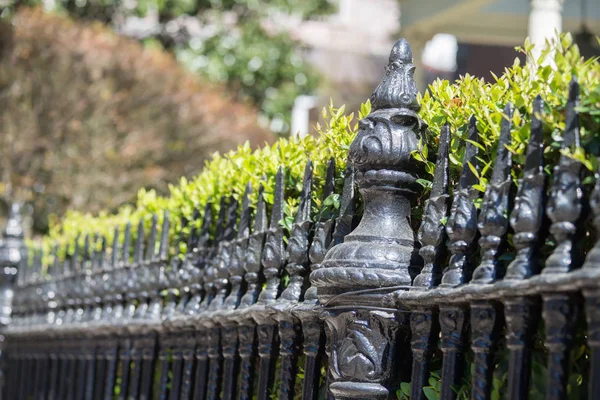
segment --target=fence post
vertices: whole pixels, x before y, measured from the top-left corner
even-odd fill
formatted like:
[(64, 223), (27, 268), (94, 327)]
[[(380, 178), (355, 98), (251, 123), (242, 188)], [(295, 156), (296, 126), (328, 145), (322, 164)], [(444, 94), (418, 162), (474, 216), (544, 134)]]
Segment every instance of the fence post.
[(323, 307), (321, 315), (328, 327), (330, 392), (336, 399), (387, 399), (393, 394), (393, 388), (389, 386), (394, 372), (398, 370), (391, 363), (398, 361), (396, 341), (399, 329), (407, 332), (408, 314), (396, 309), (384, 308), (382, 301), (385, 295), (391, 291), (409, 287), (411, 283), (410, 269), (421, 263), (415, 243), (415, 233), (410, 225), (411, 203), (420, 193), (419, 179), (422, 164), (415, 162), (410, 153), (419, 150), (419, 142), (426, 127), (418, 116), (417, 90), (413, 77), (412, 52), (406, 40), (401, 39), (393, 47), (384, 78), (371, 97), (372, 112), (360, 122), (358, 135), (350, 146), (348, 161), (354, 164), (358, 186), (364, 202), (363, 218), (357, 227), (339, 244), (328, 250), (321, 268), (311, 273), (311, 280), (317, 291), (319, 300)]

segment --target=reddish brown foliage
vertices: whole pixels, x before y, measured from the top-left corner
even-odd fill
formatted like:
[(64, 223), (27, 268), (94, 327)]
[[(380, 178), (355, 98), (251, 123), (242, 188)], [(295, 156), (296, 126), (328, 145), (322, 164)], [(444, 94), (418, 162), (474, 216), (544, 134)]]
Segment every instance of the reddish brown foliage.
[(248, 139), (254, 146), (270, 139), (270, 134), (257, 127), (255, 110), (231, 100), (221, 87), (199, 82), (193, 75), (182, 69), (169, 54), (143, 47), (134, 41), (120, 37), (98, 24), (77, 23), (62, 17), (46, 14), (39, 10), (22, 10), (0, 30), (0, 115), (2, 126), (0, 141), (2, 179), (7, 195), (34, 200), (39, 211), (62, 213), (66, 207), (93, 211), (115, 207), (133, 198), (139, 187), (152, 187), (164, 192), (168, 182), (174, 182), (181, 176), (190, 176), (199, 171), (205, 159), (213, 152), (226, 150)]

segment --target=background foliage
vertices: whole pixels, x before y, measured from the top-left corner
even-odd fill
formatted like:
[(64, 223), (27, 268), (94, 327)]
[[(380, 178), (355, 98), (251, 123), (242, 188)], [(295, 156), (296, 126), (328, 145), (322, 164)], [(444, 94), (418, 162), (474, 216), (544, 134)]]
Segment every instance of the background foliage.
[[(225, 83), (237, 99), (256, 105), (261, 110), (263, 122), (276, 132), (287, 134), (292, 105), (297, 95), (312, 93), (318, 82), (318, 76), (302, 59), (302, 48), (285, 32), (266, 28), (262, 22), (268, 18), (275, 19), (284, 14), (304, 18), (311, 18), (333, 11), (331, 0), (135, 0), (124, 2), (117, 0), (56, 0), (51, 7), (54, 11), (82, 19), (98, 21), (110, 25), (118, 31), (135, 37), (144, 42), (160, 46), (175, 53), (180, 60), (198, 74), (212, 82)], [(25, 6), (42, 5), (44, 0), (17, 0), (11, 10)], [(132, 17), (146, 18), (136, 20), (139, 29), (128, 30), (127, 25)]]
[[(484, 166), (480, 173), (480, 190), (484, 190), (495, 155), (495, 148), (504, 105), (511, 100), (515, 105), (512, 152), (516, 164), (512, 171), (518, 179), (528, 138), (531, 118), (531, 103), (538, 93), (547, 101), (547, 112), (541, 116), (545, 122), (546, 170), (549, 174), (557, 159), (564, 126), (565, 110), (569, 82), (574, 75), (581, 85), (581, 98), (579, 106), (582, 136), (582, 148), (569, 150), (568, 154), (584, 162), (590, 176), (595, 169), (600, 120), (600, 65), (596, 59), (583, 62), (569, 35), (563, 35), (558, 43), (548, 45), (541, 58), (526, 67), (516, 63), (491, 83), (469, 76), (462, 77), (453, 83), (441, 80), (435, 82), (421, 99), (421, 115), (430, 128), (421, 149), (413, 154), (416, 160), (427, 163), (431, 174), (441, 125), (448, 122), (453, 130), (451, 152), (453, 177), (457, 177), (464, 151), (467, 121), (471, 114), (476, 117), (481, 138), (481, 149), (479, 155)], [(150, 220), (152, 213), (168, 209), (175, 218), (183, 217), (191, 218), (194, 207), (202, 208), (208, 201), (216, 203), (221, 196), (233, 196), (239, 199), (247, 182), (251, 182), (256, 192), (260, 180), (264, 177), (267, 202), (272, 203), (275, 174), (279, 165), (284, 165), (286, 176), (286, 217), (293, 216), (300, 189), (304, 165), (309, 158), (313, 160), (315, 168), (314, 215), (318, 214), (326, 161), (332, 156), (337, 162), (338, 187), (341, 181), (348, 147), (357, 132), (356, 114), (345, 115), (344, 107), (337, 109), (331, 104), (324, 112), (325, 125), (316, 127), (317, 135), (299, 139), (281, 139), (271, 145), (253, 151), (249, 145), (240, 146), (237, 150), (213, 157), (198, 176), (190, 180), (182, 178), (179, 183), (170, 187), (170, 197), (161, 197), (151, 190), (140, 190), (136, 207), (125, 206), (115, 215), (104, 214), (97, 218), (89, 214), (71, 213), (60, 223), (54, 225), (50, 235), (46, 239), (48, 245), (55, 241), (65, 244), (87, 233), (100, 233), (110, 238), (114, 225), (124, 225), (126, 221)], [(414, 225), (418, 225), (419, 211), (426, 196), (425, 194), (414, 209)], [(366, 102), (358, 113), (359, 120), (370, 112), (370, 105)], [(541, 64), (550, 53), (555, 67)], [(172, 238), (181, 228), (176, 222), (172, 227)], [(530, 54), (531, 46), (526, 44), (522, 51)], [(424, 176), (424, 187), (431, 177)]]
[[(547, 174), (551, 174), (551, 169), (558, 161), (565, 122), (565, 112), (569, 83), (573, 77), (580, 83), (580, 102), (578, 107), (581, 132), (581, 148), (566, 150), (566, 154), (582, 162), (590, 173), (598, 169), (597, 157), (600, 153), (600, 65), (597, 59), (583, 60), (570, 34), (562, 34), (559, 40), (548, 44), (536, 60), (532, 54), (532, 46), (528, 41), (517, 50), (525, 53), (530, 62), (523, 66), (517, 57), (514, 64), (492, 82), (487, 82), (482, 79), (467, 75), (451, 83), (446, 80), (436, 80), (420, 100), (422, 107), (420, 115), (430, 126), (430, 135), (426, 138), (421, 152), (428, 155), (428, 171), (431, 176), (441, 126), (447, 122), (452, 130), (450, 160), (455, 180), (462, 166), (469, 117), (475, 116), (479, 133), (481, 170), (479, 190), (484, 191), (492, 170), (495, 158), (497, 143), (505, 105), (510, 101), (514, 106), (511, 152), (513, 156), (513, 175), (515, 179), (519, 177), (525, 160), (525, 153), (528, 143), (533, 101), (540, 94), (545, 103), (544, 112), (540, 117), (544, 122), (544, 156)], [(417, 159), (424, 161), (423, 154), (414, 154)]]
[(144, 48), (134, 41), (120, 37), (99, 24), (84, 24), (36, 10), (23, 9), (8, 23), (0, 23), (0, 121), (2, 128), (0, 139), (0, 194), (9, 201), (26, 201), (33, 204), (35, 230), (47, 231), (48, 214), (63, 215), (67, 208), (98, 212), (104, 209), (113, 210), (125, 203), (134, 201), (140, 186), (168, 193), (168, 183), (197, 172), (214, 151), (226, 151), (247, 138), (254, 146), (263, 143), (272, 136), (257, 125), (255, 111), (228, 98), (221, 86), (198, 82), (195, 76), (181, 68), (171, 56), (160, 51)]

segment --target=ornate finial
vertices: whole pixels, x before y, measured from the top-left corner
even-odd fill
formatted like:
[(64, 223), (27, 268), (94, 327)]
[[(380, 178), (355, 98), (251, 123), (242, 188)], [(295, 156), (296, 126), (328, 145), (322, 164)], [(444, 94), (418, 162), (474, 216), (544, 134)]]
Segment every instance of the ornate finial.
[[(415, 250), (416, 246), (414, 233), (410, 224), (411, 204), (422, 190), (422, 186), (416, 181), (423, 170), (423, 163), (416, 162), (412, 154), (419, 150), (419, 140), (424, 137), (426, 127), (417, 114), (419, 107), (416, 101), (417, 91), (413, 77), (414, 67), (411, 62), (412, 54), (406, 40), (399, 40), (392, 51), (386, 74), (372, 96), (373, 111), (359, 122), (359, 132), (349, 148), (348, 162), (356, 168), (356, 179), (363, 197), (365, 207), (364, 216), (354, 231), (345, 237), (344, 242), (333, 247), (328, 253), (323, 263), (324, 268), (313, 272), (311, 278), (322, 293), (334, 291), (342, 287), (365, 288), (405, 285), (411, 285), (409, 269), (417, 260)], [(356, 279), (359, 275), (364, 275), (368, 269), (370, 279)]]
[(24, 237), (24, 233), (22, 224), (21, 205), (18, 201), (11, 204), (8, 216), (6, 225), (3, 232), (3, 238), (16, 238), (21, 239)]
[[(412, 202), (418, 198), (423, 187), (417, 182), (425, 166), (414, 159), (413, 153), (419, 151), (419, 141), (425, 137), (426, 127), (418, 116), (417, 91), (413, 76), (412, 54), (406, 40), (400, 40), (393, 48), (385, 76), (371, 97), (373, 111), (360, 121), (358, 133), (349, 148), (348, 163), (356, 169), (356, 179), (364, 204), (363, 216), (358, 226), (339, 243), (327, 252), (321, 268), (313, 271), (310, 278), (318, 293), (318, 300), (324, 305), (322, 315), (328, 327), (330, 376), (333, 380), (328, 389), (337, 398), (356, 397), (360, 387), (360, 398), (387, 398), (391, 395), (388, 386), (393, 375), (390, 355), (395, 352), (397, 315), (384, 306), (384, 297), (401, 286), (408, 287), (411, 283), (410, 269), (420, 263), (416, 251), (415, 234), (411, 225)], [(377, 368), (373, 369), (372, 359), (377, 359)]]
[(419, 252), (424, 261), (424, 267), (413, 282), (413, 287), (429, 289), (438, 284), (441, 274), (439, 261), (445, 256), (444, 238), (446, 235), (443, 220), (447, 218), (447, 212), (449, 196), (448, 192), (449, 174), (449, 159), (450, 129), (447, 123), (442, 129), (439, 141), (437, 158), (431, 192), (424, 208), (422, 222), (418, 232), (418, 239), (421, 245)]
[(513, 111), (513, 105), (509, 102), (504, 109), (505, 117), (502, 122), (494, 167), (491, 180), (485, 191), (478, 222), (478, 229), (482, 236), (479, 242), (482, 255), (481, 264), (474, 270), (472, 282), (484, 284), (493, 282), (496, 278), (498, 271), (497, 255), (508, 229), (508, 220), (509, 198), (512, 181), (511, 177), (512, 155), (506, 146), (511, 144), (511, 134)]
[(479, 142), (479, 136), (476, 126), (475, 117), (470, 118), (468, 139), (463, 160), (463, 168), (460, 176), (458, 188), (454, 191), (454, 197), (450, 211), (450, 216), (446, 225), (446, 229), (449, 240), (449, 248), (451, 255), (449, 263), (443, 273), (441, 284), (445, 286), (455, 286), (466, 282), (468, 278), (468, 268), (469, 256), (472, 249), (472, 244), (477, 234), (477, 210), (473, 202), (479, 197), (479, 192), (472, 187), (478, 182), (478, 178), (471, 169), (479, 170), (479, 164), (477, 159), (478, 149), (474, 144)]
[(414, 79), (414, 69), (412, 51), (408, 43), (405, 39), (400, 39), (395, 44), (390, 54), (389, 63), (386, 67), (386, 75), (371, 96), (371, 103), (374, 110), (393, 108), (404, 108), (418, 112), (420, 108), (416, 99), (418, 91)]

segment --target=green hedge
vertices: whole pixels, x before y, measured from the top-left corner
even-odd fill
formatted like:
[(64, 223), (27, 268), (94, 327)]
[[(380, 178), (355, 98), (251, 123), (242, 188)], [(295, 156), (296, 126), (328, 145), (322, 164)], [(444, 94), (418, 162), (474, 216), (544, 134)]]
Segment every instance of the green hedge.
[[(516, 106), (513, 121), (513, 172), (515, 180), (519, 177), (528, 140), (533, 100), (539, 93), (546, 102), (546, 111), (543, 116), (546, 168), (549, 175), (559, 156), (565, 117), (565, 109), (569, 81), (574, 77), (579, 81), (581, 88), (579, 111), (581, 124), (581, 147), (567, 151), (568, 155), (581, 161), (587, 168), (586, 184), (591, 184), (598, 165), (597, 156), (600, 152), (600, 64), (597, 59), (584, 61), (567, 33), (551, 44), (547, 44), (541, 56), (531, 64), (521, 65), (518, 60), (500, 76), (489, 82), (467, 75), (452, 83), (442, 79), (433, 83), (426, 94), (419, 99), (422, 108), (420, 114), (429, 127), (429, 132), (421, 143), (421, 149), (413, 154), (416, 160), (426, 163), (427, 175), (420, 181), (425, 188), (416, 210), (414, 218), (418, 221), (420, 208), (425, 199), (430, 182), (440, 129), (446, 121), (452, 128), (451, 161), (452, 175), (455, 180), (462, 163), (468, 117), (475, 115), (481, 138), (480, 155), (483, 167), (480, 173), (479, 190), (484, 191), (491, 170), (504, 105), (510, 101)], [(253, 150), (246, 144), (227, 154), (215, 154), (198, 176), (190, 180), (184, 178), (172, 185), (168, 196), (159, 196), (153, 191), (139, 190), (137, 205), (123, 205), (115, 214), (104, 213), (93, 215), (70, 212), (61, 219), (54, 218), (49, 235), (43, 239), (43, 246), (49, 250), (55, 242), (62, 246), (86, 235), (98, 233), (112, 240), (114, 226), (129, 222), (136, 223), (141, 219), (149, 223), (152, 215), (167, 209), (176, 220), (171, 225), (171, 234), (174, 238), (182, 229), (178, 221), (181, 216), (191, 218), (194, 207), (202, 208), (209, 201), (214, 202), (224, 195), (240, 198), (248, 180), (256, 190), (263, 176), (266, 181), (265, 199), (271, 204), (276, 169), (281, 165), (285, 166), (286, 220), (281, 224), (288, 225), (297, 205), (304, 165), (309, 158), (313, 161), (315, 170), (315, 184), (313, 210), (315, 216), (323, 206), (320, 201), (327, 160), (333, 157), (338, 165), (336, 184), (341, 185), (347, 150), (357, 131), (357, 121), (369, 113), (370, 105), (367, 101), (358, 112), (346, 115), (344, 107), (336, 108), (331, 105), (323, 111), (324, 125), (316, 125), (316, 135), (300, 139), (280, 139), (273, 145)], [(531, 58), (532, 45), (526, 43), (520, 50)], [(331, 198), (327, 207), (338, 207), (337, 198)]]

